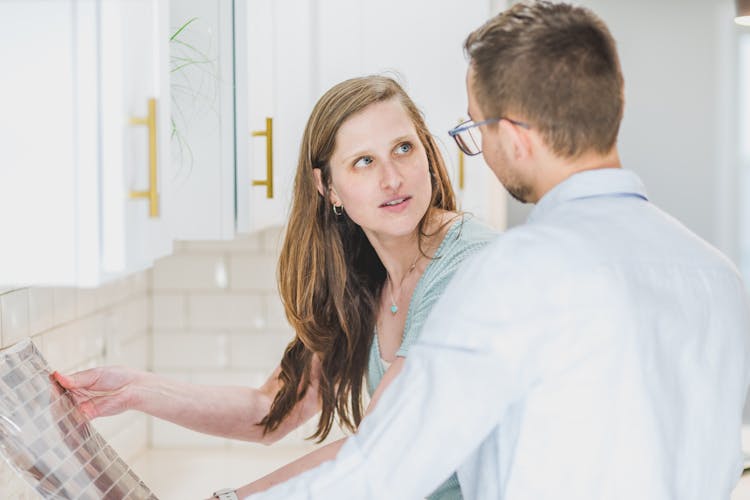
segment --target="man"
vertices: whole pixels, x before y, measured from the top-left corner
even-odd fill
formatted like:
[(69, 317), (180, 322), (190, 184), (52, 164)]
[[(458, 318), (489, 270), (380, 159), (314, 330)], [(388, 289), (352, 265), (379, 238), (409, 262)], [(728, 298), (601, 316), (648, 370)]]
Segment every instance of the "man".
[(543, 499), (651, 499), (700, 500), (728, 498), (741, 472), (740, 424), (749, 377), (748, 307), (743, 283), (730, 261), (649, 202), (638, 176), (621, 168), (615, 143), (623, 111), (623, 81), (614, 41), (603, 22), (585, 8), (543, 2), (515, 5), (469, 35), (465, 47), (471, 62), (467, 82), (471, 122), (450, 132), (467, 154), (483, 153), (487, 163), (514, 197), (537, 205), (526, 224), (507, 232), (463, 267), (440, 300), (397, 380), (334, 460), (253, 498), (415, 499), (425, 496), (457, 468), (463, 496), (468, 499), (538, 500)]

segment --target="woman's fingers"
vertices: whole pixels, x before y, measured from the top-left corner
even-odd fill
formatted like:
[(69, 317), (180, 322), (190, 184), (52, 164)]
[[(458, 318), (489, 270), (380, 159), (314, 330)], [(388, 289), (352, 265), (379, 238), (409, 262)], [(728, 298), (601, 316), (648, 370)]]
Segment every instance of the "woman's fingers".
[(89, 419), (118, 414), (128, 409), (129, 397), (134, 393), (130, 387), (137, 374), (131, 370), (118, 367), (100, 367), (65, 375), (56, 371), (52, 373), (52, 377), (65, 389), (79, 408)]
[(95, 368), (93, 369), (85, 370), (68, 375), (64, 375), (56, 371), (52, 374), (54, 379), (63, 387), (70, 390), (82, 389), (95, 390), (103, 390), (95, 388), (100, 378), (100, 369)]

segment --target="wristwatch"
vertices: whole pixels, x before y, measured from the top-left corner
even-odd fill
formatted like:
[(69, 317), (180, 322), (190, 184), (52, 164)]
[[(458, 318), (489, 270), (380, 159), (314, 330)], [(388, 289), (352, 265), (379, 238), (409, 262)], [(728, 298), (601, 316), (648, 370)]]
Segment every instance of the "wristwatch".
[(222, 489), (217, 491), (213, 493), (213, 497), (217, 498), (220, 500), (239, 500), (235, 490), (230, 488), (225, 488), (227, 489)]

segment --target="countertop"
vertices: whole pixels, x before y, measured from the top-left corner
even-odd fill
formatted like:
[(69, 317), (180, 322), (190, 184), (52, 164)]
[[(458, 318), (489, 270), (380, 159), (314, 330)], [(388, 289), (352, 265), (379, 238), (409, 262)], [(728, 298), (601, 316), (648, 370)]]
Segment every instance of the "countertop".
[[(161, 500), (206, 499), (216, 489), (241, 486), (268, 473), (310, 451), (312, 446), (277, 446), (247, 445), (238, 448), (222, 449), (211, 448), (201, 449), (155, 449), (149, 450), (138, 456), (131, 465), (141, 478)], [(742, 477), (732, 495), (730, 500), (750, 500), (750, 472)]]

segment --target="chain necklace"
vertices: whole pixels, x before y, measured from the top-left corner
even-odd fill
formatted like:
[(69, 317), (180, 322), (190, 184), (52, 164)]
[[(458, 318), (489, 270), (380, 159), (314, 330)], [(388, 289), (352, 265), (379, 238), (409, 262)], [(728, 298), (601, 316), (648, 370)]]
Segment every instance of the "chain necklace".
[[(388, 278), (391, 303), (390, 312), (395, 316), (399, 309), (394, 298), (393, 287), (393, 281), (388, 273)], [(419, 252), (411, 265), (407, 271), (402, 278), (399, 285), (399, 297), (405, 280), (416, 267), (417, 262), (421, 256), (421, 252)]]

